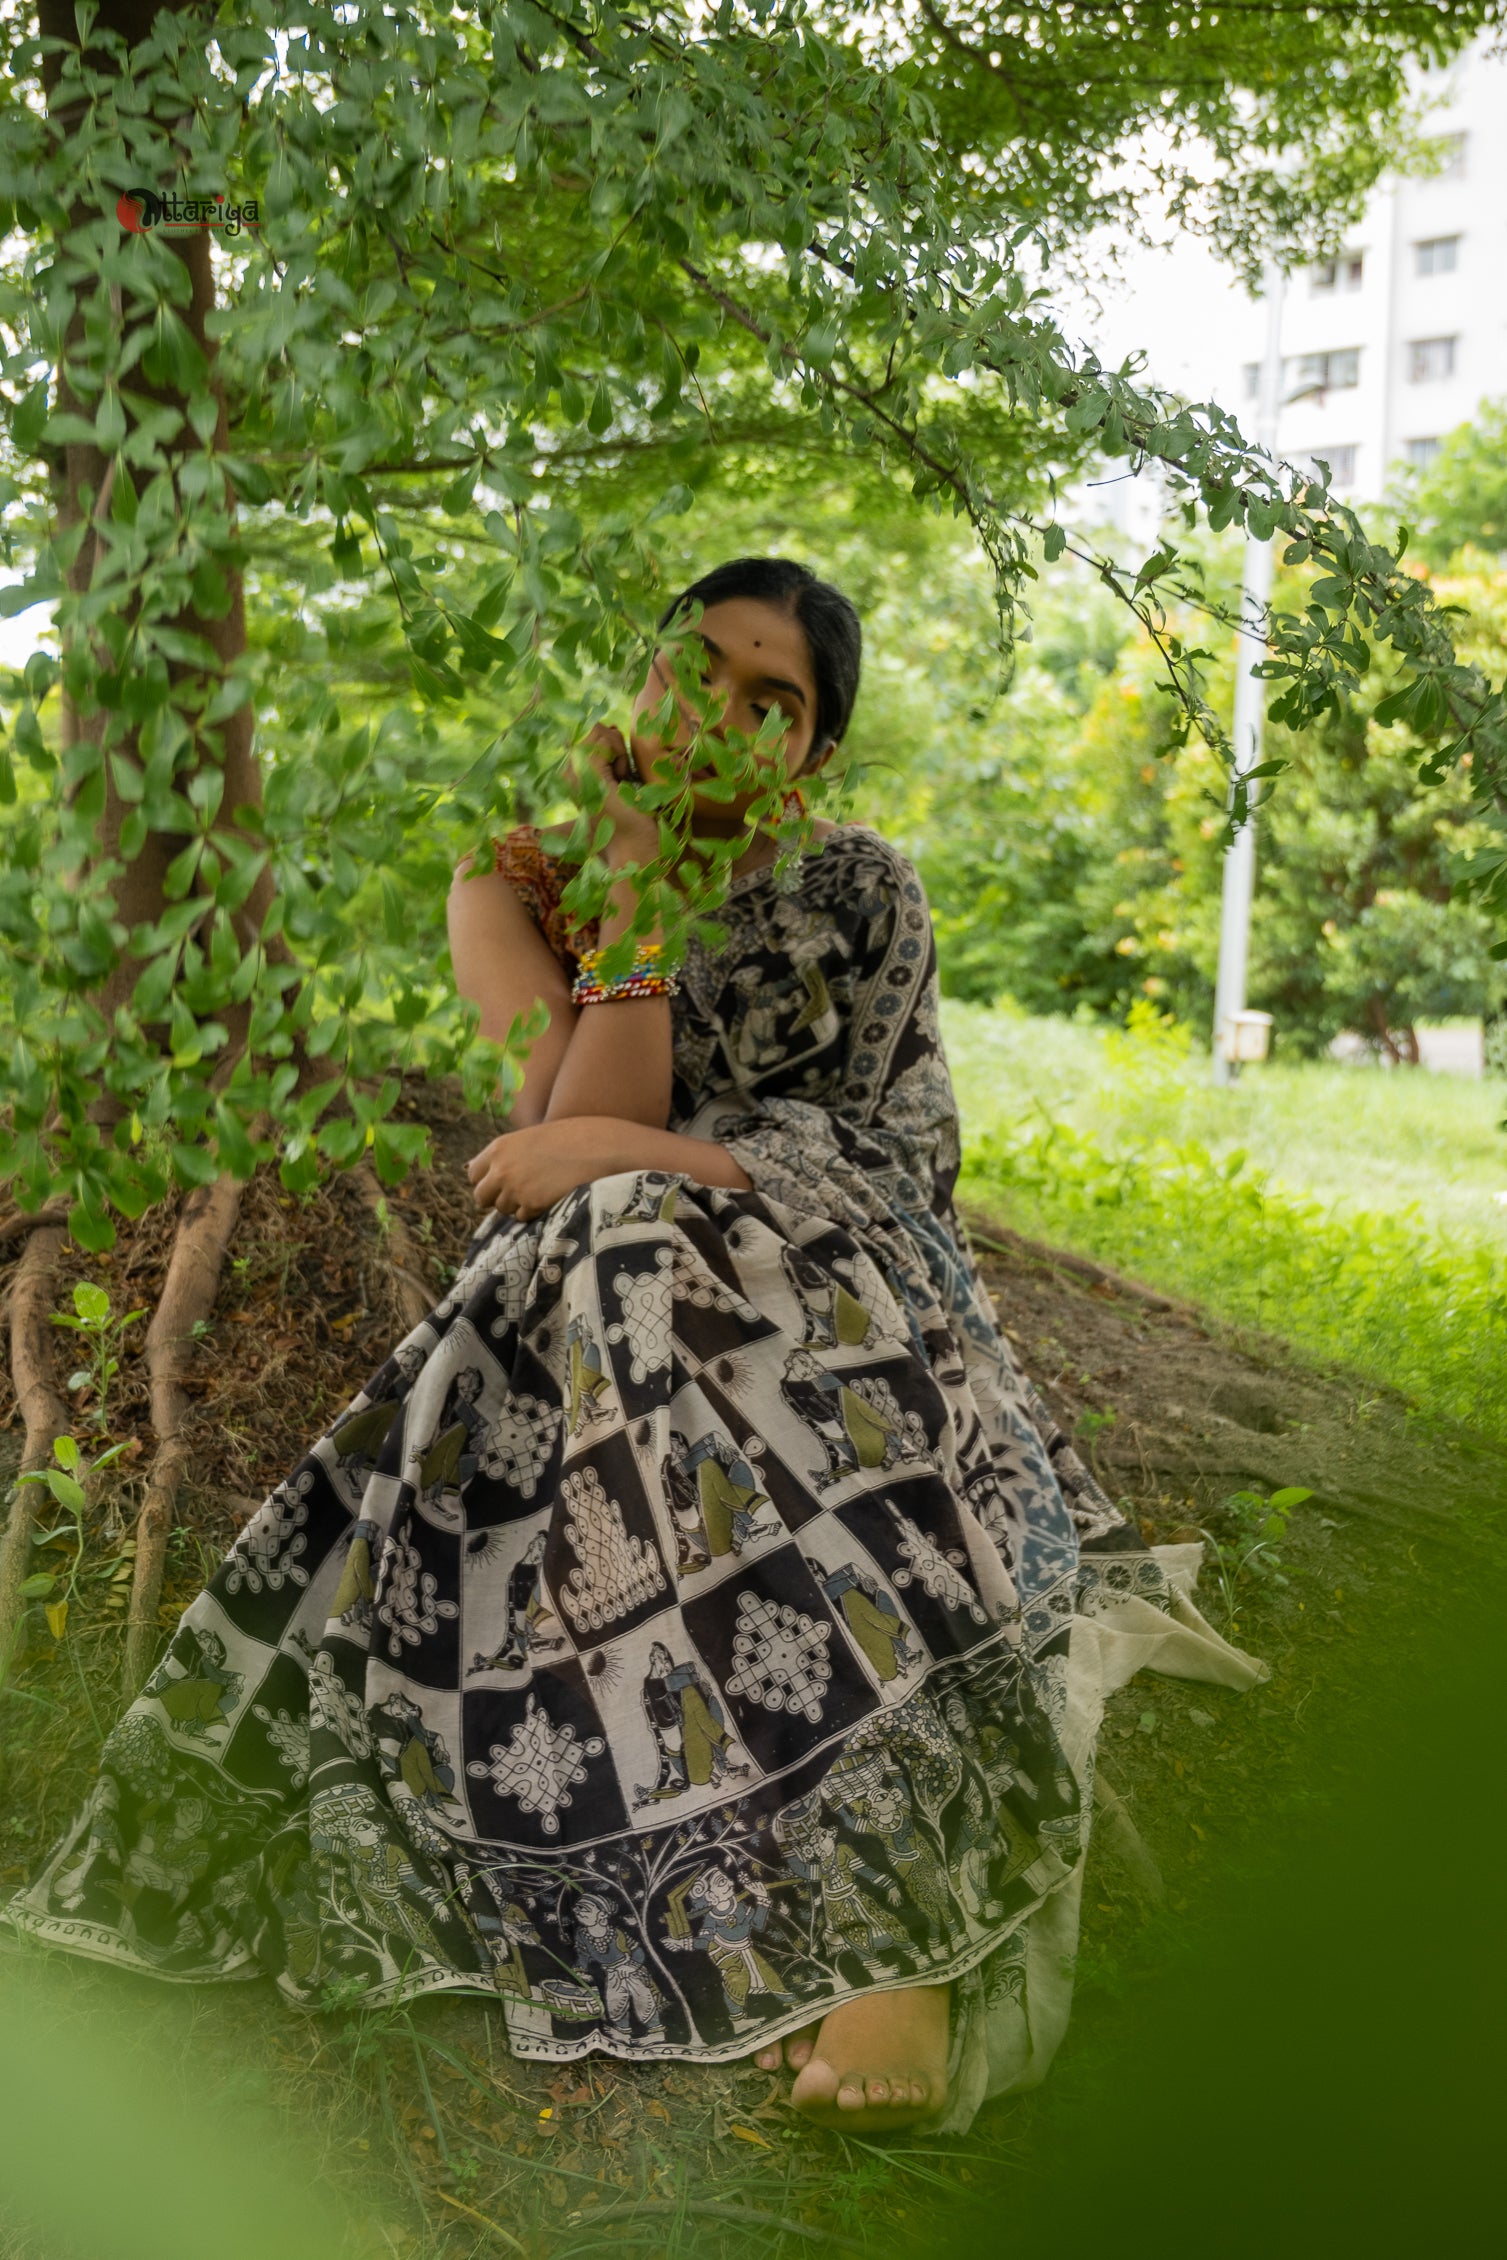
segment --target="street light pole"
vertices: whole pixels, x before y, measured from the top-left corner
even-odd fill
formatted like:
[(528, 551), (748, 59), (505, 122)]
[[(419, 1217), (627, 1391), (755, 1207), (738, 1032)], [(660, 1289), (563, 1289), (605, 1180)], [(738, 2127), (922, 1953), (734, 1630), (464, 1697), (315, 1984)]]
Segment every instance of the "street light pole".
[[(1255, 805), (1248, 804), (1247, 819), (1224, 854), (1220, 943), (1214, 1015), (1212, 1073), (1215, 1084), (1233, 1083), (1239, 1071), (1234, 1054), (1234, 1016), (1245, 1009), (1250, 926), (1255, 880)], [(1265, 682), (1250, 671), (1267, 656), (1264, 623), (1273, 575), (1272, 542), (1246, 537), (1232, 737), (1234, 750), (1231, 799), (1237, 779), (1261, 764), (1265, 713)], [(1256, 438), (1259, 448), (1275, 455), (1282, 394), (1281, 331), (1285, 278), (1279, 267), (1268, 262), (1264, 286), (1268, 322), (1259, 393)]]

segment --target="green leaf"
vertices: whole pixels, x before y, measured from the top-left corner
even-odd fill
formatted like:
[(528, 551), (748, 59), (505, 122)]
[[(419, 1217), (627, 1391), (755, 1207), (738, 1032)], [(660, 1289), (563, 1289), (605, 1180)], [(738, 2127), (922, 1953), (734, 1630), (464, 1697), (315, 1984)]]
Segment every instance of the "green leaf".
[(250, 1178), (256, 1167), (257, 1155), (244, 1124), (226, 1099), (220, 1098), (215, 1107), (216, 1135), (219, 1167), (241, 1180)]
[(318, 1157), (312, 1147), (307, 1147), (296, 1156), (283, 1158), (279, 1166), (279, 1177), (286, 1190), (295, 1193), (312, 1191), (319, 1181)]
[(1292, 1486), (1278, 1490), (1271, 1495), (1269, 1503), (1272, 1508), (1286, 1512), (1312, 1498), (1314, 1494), (1310, 1488)]
[(1136, 575), (1135, 588), (1139, 590), (1167, 570), (1175, 561), (1175, 552), (1160, 546), (1145, 560)]
[(441, 498), (441, 506), (446, 515), (453, 517), (463, 517), (472, 507), (477, 473), (474, 466), (469, 466), (444, 491)]
[(114, 1247), (116, 1238), (115, 1228), (102, 1204), (93, 1199), (85, 1198), (74, 1203), (69, 1212), (68, 1222), (70, 1234), (79, 1246), (92, 1253), (108, 1252)]
[(1066, 422), (1069, 432), (1079, 436), (1096, 428), (1103, 420), (1109, 406), (1108, 395), (1090, 388), (1084, 390), (1067, 414)]
[(1377, 704), (1372, 717), (1378, 726), (1387, 727), (1403, 719), (1410, 713), (1417, 701), (1421, 684), (1415, 679)]
[(1067, 539), (1066, 529), (1054, 522), (1046, 527), (1042, 539), (1043, 556), (1049, 564), (1056, 561), (1062, 556), (1066, 547)]
[(54, 447), (73, 445), (93, 447), (98, 443), (94, 423), (71, 411), (59, 411), (50, 416), (45, 425), (43, 435), (45, 443)]
[(53, 757), (46, 747), (34, 707), (28, 703), (22, 705), (17, 712), (13, 727), (16, 749), (34, 769), (49, 772), (56, 766)]
[(93, 1282), (83, 1281), (75, 1284), (72, 1293), (74, 1309), (80, 1321), (86, 1326), (98, 1327), (109, 1318), (111, 1307), (110, 1297), (106, 1291)]
[(178, 1183), (186, 1187), (206, 1186), (213, 1183), (219, 1173), (215, 1159), (205, 1148), (180, 1141), (173, 1144), (170, 1157), (173, 1175)]
[(10, 416), (10, 435), (17, 452), (26, 457), (37, 457), (42, 451), (47, 415), (49, 387), (45, 381), (33, 387), (22, 396)]
[(116, 451), (126, 437), (128, 426), (126, 413), (118, 392), (112, 385), (104, 391), (95, 419), (95, 437), (100, 448), (108, 454)]

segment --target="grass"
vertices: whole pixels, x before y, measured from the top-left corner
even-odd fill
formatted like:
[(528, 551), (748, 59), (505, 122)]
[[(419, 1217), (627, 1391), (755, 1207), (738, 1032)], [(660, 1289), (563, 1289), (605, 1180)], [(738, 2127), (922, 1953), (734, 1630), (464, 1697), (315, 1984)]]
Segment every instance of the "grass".
[(1507, 1216), (1488, 1199), (1492, 1162), (1507, 1180), (1507, 1147), (1495, 1129), (1495, 1093), (1466, 1083), (1324, 1065), (1262, 1069), (1227, 1093), (1210, 1089), (1177, 1032), (1151, 1025), (1127, 1036), (950, 1003), (943, 1026), (969, 1132), (960, 1192), (1037, 1237), (1059, 1240), (1223, 1314), (1280, 1335), (1321, 1362), (1341, 1361), (1402, 1392), (1423, 1418), (1469, 1427), (1496, 1442), (1507, 1442)]
[(1498, 1081), (1325, 1062), (1274, 1062), (1246, 1070), (1232, 1088), (1213, 1088), (1203, 1053), (1190, 1051), (1185, 1033), (1145, 1020), (1129, 1035), (1063, 1019), (1033, 1018), (1008, 1009), (944, 1002), (944, 1032), (966, 1130), (982, 1131), (1029, 1110), (1041, 1111), (1113, 1150), (1159, 1142), (1175, 1147), (1196, 1142), (1219, 1161), (1241, 1151), (1279, 1188), (1326, 1203), (1345, 1202), (1368, 1212), (1412, 1216), (1420, 1229), (1507, 1250), (1507, 1165), (1507, 1089)]

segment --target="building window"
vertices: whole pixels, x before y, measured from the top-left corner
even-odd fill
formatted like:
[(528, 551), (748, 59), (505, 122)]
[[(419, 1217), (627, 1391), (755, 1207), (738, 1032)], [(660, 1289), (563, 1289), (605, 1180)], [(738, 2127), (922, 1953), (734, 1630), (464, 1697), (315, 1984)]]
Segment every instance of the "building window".
[(1354, 291), (1361, 287), (1364, 274), (1364, 253), (1345, 253), (1333, 258), (1319, 262), (1310, 270), (1310, 290), (1315, 293), (1328, 293), (1340, 290)]
[(1410, 468), (1419, 471), (1426, 471), (1438, 457), (1443, 441), (1437, 436), (1410, 439), (1404, 443), (1404, 457)]
[(1408, 375), (1411, 382), (1433, 382), (1449, 378), (1455, 374), (1457, 341), (1454, 336), (1410, 341), (1408, 347)]
[(1284, 364), (1284, 395), (1344, 389), (1358, 385), (1360, 348), (1353, 347), (1303, 355)]
[(1439, 170), (1431, 177), (1442, 180), (1456, 180), (1464, 177), (1466, 168), (1467, 135), (1462, 131), (1429, 138), (1435, 139), (1440, 152)]
[(1358, 446), (1354, 444), (1320, 446), (1310, 451), (1306, 458), (1307, 463), (1316, 475), (1322, 476), (1320, 469), (1321, 462), (1327, 462), (1329, 469), (1329, 482), (1334, 489), (1345, 489), (1354, 485), (1357, 472)]
[(1454, 272), (1458, 263), (1458, 248), (1460, 239), (1457, 235), (1418, 241), (1414, 244), (1416, 274), (1422, 277)]

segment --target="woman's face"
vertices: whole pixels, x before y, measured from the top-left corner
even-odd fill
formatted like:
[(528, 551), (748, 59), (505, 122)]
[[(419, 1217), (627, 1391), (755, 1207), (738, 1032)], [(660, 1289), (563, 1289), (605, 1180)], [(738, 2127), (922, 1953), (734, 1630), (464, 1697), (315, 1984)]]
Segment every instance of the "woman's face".
[[(719, 739), (734, 731), (755, 738), (771, 712), (783, 734), (772, 753), (785, 779), (799, 775), (812, 752), (818, 693), (805, 631), (793, 614), (759, 600), (740, 596), (707, 607), (686, 648), (702, 657), (703, 680), (714, 707), (706, 729)], [(634, 734), (641, 775), (650, 782), (654, 763), (667, 754), (681, 768), (696, 750), (697, 717), (677, 691), (668, 655), (657, 653), (633, 708), (635, 720), (652, 715), (669, 692), (675, 692), (679, 723), (670, 737)], [(710, 828), (735, 830), (757, 794), (746, 790), (727, 800), (695, 793), (694, 808)], [(705, 760), (696, 762), (692, 776), (715, 776), (709, 749)]]

